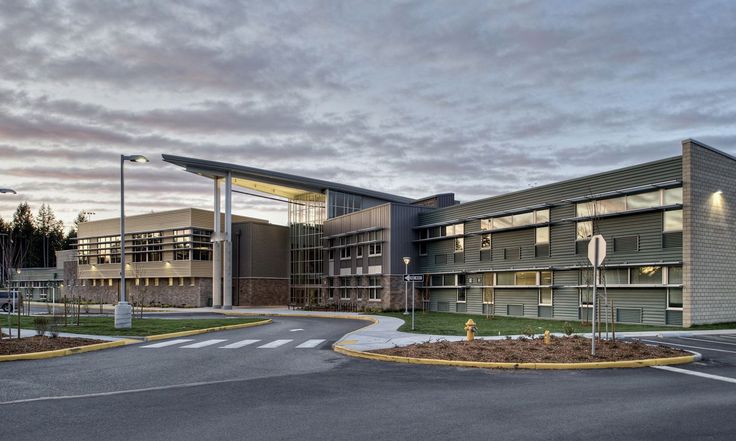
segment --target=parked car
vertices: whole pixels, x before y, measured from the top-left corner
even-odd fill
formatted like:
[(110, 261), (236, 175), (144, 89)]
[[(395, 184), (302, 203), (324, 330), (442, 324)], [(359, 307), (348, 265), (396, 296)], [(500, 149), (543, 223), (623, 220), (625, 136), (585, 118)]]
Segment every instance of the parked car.
[(13, 293), (10, 291), (0, 291), (0, 308), (4, 312), (14, 311), (17, 299), (13, 300)]

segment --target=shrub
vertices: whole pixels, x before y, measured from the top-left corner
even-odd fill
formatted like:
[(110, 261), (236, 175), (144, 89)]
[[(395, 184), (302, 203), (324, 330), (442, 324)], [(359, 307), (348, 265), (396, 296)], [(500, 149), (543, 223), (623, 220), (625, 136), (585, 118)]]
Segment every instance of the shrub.
[(563, 326), (563, 330), (566, 336), (571, 336), (575, 331), (575, 327), (571, 324), (569, 322), (565, 322)]
[(36, 316), (33, 320), (33, 326), (36, 331), (36, 335), (40, 336), (44, 336), (49, 329), (49, 321), (47, 317)]
[(52, 319), (49, 329), (51, 339), (52, 338), (57, 338), (59, 335), (59, 329), (61, 326), (62, 318), (55, 315)]
[(522, 334), (527, 337), (532, 338), (534, 337), (535, 333), (535, 332), (534, 328), (530, 326), (527, 326), (521, 330), (521, 334)]

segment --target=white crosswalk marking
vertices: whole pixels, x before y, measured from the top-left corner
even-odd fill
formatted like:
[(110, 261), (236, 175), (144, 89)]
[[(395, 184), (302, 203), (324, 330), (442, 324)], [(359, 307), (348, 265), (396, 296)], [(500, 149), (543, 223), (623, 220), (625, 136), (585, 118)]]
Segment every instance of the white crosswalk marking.
[(212, 340), (207, 340), (195, 343), (189, 345), (181, 346), (181, 348), (200, 348), (217, 344), (228, 340), (226, 339), (210, 339)]
[(260, 348), (269, 348), (267, 349), (275, 348), (279, 347), (292, 341), (294, 341), (291, 339), (283, 339), (279, 340), (276, 340), (267, 344), (257, 347)]
[(175, 339), (177, 340), (172, 340), (166, 341), (159, 343), (143, 346), (141, 347), (144, 348), (159, 348), (174, 345), (192, 341), (192, 339)]
[(311, 339), (295, 347), (298, 348), (313, 348), (319, 345), (325, 341), (324, 339)]
[(250, 345), (254, 343), (261, 341), (259, 340), (244, 340), (223, 346), (219, 347), (221, 348), (226, 349), (235, 349)]

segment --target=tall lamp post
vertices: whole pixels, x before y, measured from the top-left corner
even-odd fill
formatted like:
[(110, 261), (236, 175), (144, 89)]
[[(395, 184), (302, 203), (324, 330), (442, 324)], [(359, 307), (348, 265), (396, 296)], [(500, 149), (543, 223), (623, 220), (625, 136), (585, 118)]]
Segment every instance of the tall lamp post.
[[(408, 315), (409, 314), (408, 309), (408, 282), (406, 278), (406, 276), (405, 279), (405, 310), (404, 315)], [(403, 261), (405, 265), (405, 276), (409, 274), (408, 273), (408, 266), (411, 262), (411, 258), (409, 257), (403, 257)]]
[(121, 197), (120, 218), (120, 246), (121, 256), (120, 289), (121, 297), (114, 310), (114, 325), (116, 329), (129, 329), (132, 325), (132, 311), (131, 307), (126, 300), (126, 277), (125, 273), (126, 269), (125, 250), (125, 223), (124, 200), (124, 163), (127, 161), (138, 163), (146, 163), (150, 161), (144, 156), (139, 155), (120, 155), (120, 193)]

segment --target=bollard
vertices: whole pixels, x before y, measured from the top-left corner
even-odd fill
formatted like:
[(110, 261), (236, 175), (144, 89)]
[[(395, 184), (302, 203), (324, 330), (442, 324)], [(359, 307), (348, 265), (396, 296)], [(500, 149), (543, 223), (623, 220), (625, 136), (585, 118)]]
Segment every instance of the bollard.
[(551, 336), (549, 330), (545, 330), (544, 335), (544, 343), (545, 345), (549, 345), (551, 342)]
[(470, 319), (466, 322), (465, 326), (467, 341), (470, 341), (469, 342), (474, 340), (474, 336), (477, 330), (475, 322), (471, 319)]

